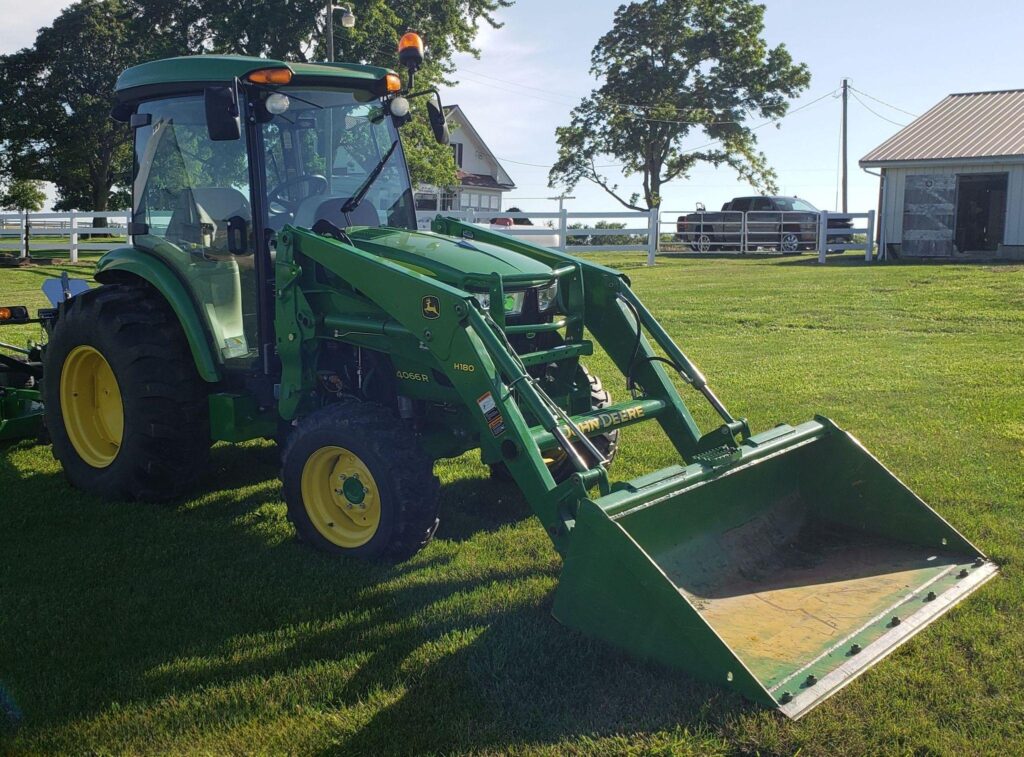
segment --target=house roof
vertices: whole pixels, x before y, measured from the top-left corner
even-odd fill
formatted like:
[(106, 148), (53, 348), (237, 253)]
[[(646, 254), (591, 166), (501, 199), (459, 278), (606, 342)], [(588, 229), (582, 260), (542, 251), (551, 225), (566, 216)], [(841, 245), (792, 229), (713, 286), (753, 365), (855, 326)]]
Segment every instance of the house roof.
[[(493, 188), (514, 189), (515, 183), (466, 116), (463, 110), (456, 104), (443, 107), (446, 117), (454, 116), (460, 125), (480, 147), (491, 162), (495, 165), (498, 176), (504, 175), (509, 181), (505, 183), (499, 182), (495, 179)], [(478, 177), (483, 175), (471, 174)], [(484, 186), (482, 183), (475, 186)], [(460, 179), (462, 175), (460, 171)]]
[(489, 175), (470, 173), (459, 170), (458, 175), (462, 186), (502, 190), (508, 190), (515, 187), (511, 184), (504, 184), (499, 182), (493, 177)]
[(1024, 159), (1024, 89), (956, 94), (950, 95), (860, 160), (860, 165), (866, 167), (906, 162), (968, 160), (1011, 157)]

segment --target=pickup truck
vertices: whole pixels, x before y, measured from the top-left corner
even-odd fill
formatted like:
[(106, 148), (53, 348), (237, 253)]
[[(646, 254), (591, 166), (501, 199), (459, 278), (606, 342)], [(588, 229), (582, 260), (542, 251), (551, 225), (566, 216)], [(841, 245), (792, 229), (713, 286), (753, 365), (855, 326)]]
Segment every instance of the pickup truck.
[[(677, 217), (677, 238), (696, 251), (703, 252), (722, 250), (744, 252), (761, 248), (790, 253), (816, 249), (820, 211), (808, 202), (797, 197), (771, 196), (737, 197), (724, 204), (720, 212), (708, 212), (699, 208), (697, 212)], [(829, 229), (848, 229), (853, 227), (849, 220), (829, 219)], [(828, 241), (845, 242), (846, 236), (839, 234), (829, 237)], [(746, 245), (743, 238), (744, 218), (746, 222)]]

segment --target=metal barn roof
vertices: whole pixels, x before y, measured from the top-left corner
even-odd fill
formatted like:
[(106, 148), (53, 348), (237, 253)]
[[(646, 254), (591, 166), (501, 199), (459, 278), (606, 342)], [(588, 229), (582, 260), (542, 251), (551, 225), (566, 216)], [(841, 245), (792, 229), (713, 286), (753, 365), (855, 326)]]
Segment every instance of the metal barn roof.
[(916, 161), (978, 160), (988, 158), (1024, 158), (1024, 90), (999, 91), (954, 94), (947, 97), (863, 158), (859, 163), (866, 167)]

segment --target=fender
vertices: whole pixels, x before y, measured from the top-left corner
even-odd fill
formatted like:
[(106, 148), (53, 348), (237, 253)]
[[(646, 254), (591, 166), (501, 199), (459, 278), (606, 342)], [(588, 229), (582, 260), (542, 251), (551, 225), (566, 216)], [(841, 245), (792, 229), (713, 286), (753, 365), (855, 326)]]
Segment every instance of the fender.
[(212, 350), (210, 338), (188, 291), (170, 267), (154, 256), (133, 247), (121, 247), (110, 250), (98, 262), (95, 279), (102, 284), (119, 283), (128, 277), (142, 279), (157, 289), (171, 306), (183, 329), (199, 374), (206, 382), (215, 383), (221, 380), (221, 368)]

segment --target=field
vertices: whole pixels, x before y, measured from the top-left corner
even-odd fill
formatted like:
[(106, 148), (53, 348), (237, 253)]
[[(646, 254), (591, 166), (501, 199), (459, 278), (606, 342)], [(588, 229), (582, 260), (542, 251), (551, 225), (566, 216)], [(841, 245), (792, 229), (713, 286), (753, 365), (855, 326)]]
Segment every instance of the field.
[[(68, 488), (47, 447), (24, 442), (0, 450), (0, 753), (240, 753), (859, 754), (1019, 754), (1024, 748), (1024, 273), (1024, 266), (864, 265), (851, 254), (821, 267), (804, 258), (666, 258), (653, 270), (622, 254), (603, 258), (629, 273), (637, 291), (698, 365), (733, 412), (750, 418), (755, 431), (825, 413), (854, 434), (926, 500), (1001, 565), (1003, 574), (845, 690), (795, 724), (670, 669), (636, 661), (559, 625), (549, 615), (561, 561), (515, 489), (492, 481), (473, 455), (442, 463), (442, 523), (434, 543), (407, 563), (389, 566), (332, 561), (295, 543), (280, 496), (274, 446), (215, 447), (201, 495), (164, 507), (101, 501)], [(648, 425), (624, 430), (624, 446), (613, 471), (621, 479), (676, 462), (667, 441)], [(38, 286), (58, 268), (0, 270), (1, 304), (41, 304)], [(0, 339), (13, 342), (36, 334), (34, 329), (7, 329)], [(599, 355), (589, 365), (609, 377), (610, 365)], [(621, 397), (624, 381), (615, 378), (609, 387)]]

